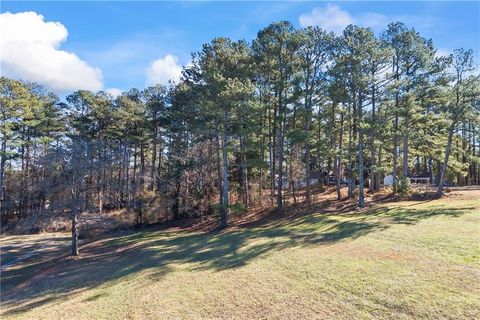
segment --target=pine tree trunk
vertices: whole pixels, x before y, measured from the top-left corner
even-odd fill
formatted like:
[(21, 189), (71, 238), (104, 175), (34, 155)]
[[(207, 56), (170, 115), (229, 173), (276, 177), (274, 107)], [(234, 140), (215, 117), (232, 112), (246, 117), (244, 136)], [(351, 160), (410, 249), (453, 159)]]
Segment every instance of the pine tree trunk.
[[(336, 111), (336, 101), (332, 101), (332, 112), (331, 125), (332, 147), (331, 145), (332, 150), (336, 151), (337, 150), (336, 129), (336, 123), (335, 119)], [(333, 171), (336, 178), (338, 175), (338, 160), (337, 162), (338, 156), (334, 154), (333, 161)], [(338, 196), (338, 189), (337, 191), (337, 198)], [(328, 184), (331, 184), (329, 183), (329, 178), (328, 180)]]
[[(269, 118), (269, 158), (270, 180), (270, 201), (273, 206), (273, 204), (275, 193), (275, 146), (274, 142), (276, 138), (275, 134), (275, 130), (272, 127), (271, 111), (269, 110), (268, 114)], [(273, 127), (275, 127), (275, 121), (274, 119)]]
[(395, 115), (394, 126), (394, 132), (393, 137), (394, 141), (393, 152), (393, 170), (392, 175), (393, 179), (393, 194), (397, 194), (397, 171), (398, 163), (397, 165), (398, 159), (398, 137), (397, 133), (398, 129), (398, 117), (399, 116)]
[(29, 187), (30, 173), (30, 130), (28, 127), (26, 130), (26, 147), (24, 148), (25, 152), (24, 157), (25, 164), (24, 165), (24, 170), (22, 171), (23, 175), (22, 198), (22, 213), (23, 217), (28, 217), (29, 213), (30, 197)]
[(223, 201), (221, 215), (220, 228), (226, 228), (228, 225), (228, 215), (229, 197), (228, 190), (229, 192), (228, 177), (228, 156), (227, 152), (228, 138), (226, 133), (227, 119), (227, 113), (228, 112), (224, 111), (224, 121), (222, 139), (222, 145), (223, 167)]
[(434, 180), (433, 173), (433, 160), (431, 156), (429, 156), (428, 161), (428, 167), (429, 179), (429, 183), (432, 184), (433, 184)]
[(352, 151), (353, 143), (352, 138), (353, 140), (352, 123), (352, 118), (351, 107), (349, 107), (349, 127), (348, 125), (349, 130), (349, 134), (348, 153), (348, 198), (353, 198), (353, 173), (353, 166)]
[(308, 206), (311, 204), (310, 169), (311, 165), (311, 148), (310, 143), (309, 134), (311, 123), (312, 113), (309, 101), (308, 99), (309, 95), (307, 93), (307, 97), (305, 97), (306, 120), (305, 123), (305, 130), (307, 134), (307, 141), (305, 147), (305, 175), (306, 183), (305, 200)]
[(403, 136), (403, 153), (402, 174), (403, 178), (407, 178), (408, 176), (408, 169), (409, 163), (408, 159), (409, 153), (408, 145), (409, 137), (408, 131), (409, 127), (409, 116), (405, 117), (405, 123), (406, 131)]
[(142, 192), (144, 190), (145, 174), (145, 153), (144, 148), (145, 150), (144, 144), (145, 143), (141, 142), (140, 147), (140, 187)]
[(343, 112), (340, 116), (340, 126), (339, 141), (339, 145), (336, 163), (337, 164), (336, 173), (336, 185), (337, 199), (341, 201), (341, 185), (340, 187), (341, 179), (341, 173), (340, 175), (341, 169), (341, 154), (342, 150), (343, 134), (343, 127), (344, 117)]
[(278, 175), (277, 198), (277, 210), (281, 212), (284, 210), (283, 203), (283, 178), (284, 146), (284, 110), (282, 97), (283, 91), (283, 87), (279, 90), (278, 101), (279, 118), (278, 139), (278, 146), (279, 150), (278, 155)]
[[(377, 161), (377, 167), (380, 168), (382, 167), (382, 146), (379, 146), (377, 154), (378, 154)], [(377, 190), (379, 189), (382, 183), (381, 182), (383, 177), (380, 172), (377, 172), (376, 179)]]
[(363, 129), (362, 121), (363, 115), (363, 109), (362, 105), (363, 101), (360, 97), (359, 102), (358, 110), (359, 116), (358, 114), (359, 126), (359, 139), (358, 148), (359, 156), (358, 154), (359, 165), (358, 163), (359, 171), (359, 196), (358, 205), (361, 209), (365, 206), (364, 191), (364, 157), (363, 152), (364, 154)]
[(375, 86), (372, 86), (371, 102), (372, 106), (372, 119), (371, 132), (371, 136), (370, 155), (371, 159), (370, 186), (369, 186), (371, 191), (373, 191), (377, 189), (376, 181), (375, 154), (375, 134), (376, 124), (375, 95)]
[(456, 121), (453, 121), (449, 130), (448, 140), (447, 143), (444, 160), (441, 170), (440, 175), (438, 188), (436, 194), (437, 197), (441, 197), (443, 193), (443, 190), (445, 181), (446, 171), (448, 164), (448, 160), (450, 155), (451, 149), (452, 140), (456, 123)]
[(98, 194), (99, 200), (99, 214), (101, 215), (103, 211), (103, 183), (100, 187), (99, 196)]
[(124, 166), (125, 164), (125, 168), (126, 182), (125, 180), (126, 186), (127, 204), (127, 208), (131, 208), (131, 189), (129, 164), (130, 162), (130, 155), (127, 141), (125, 141), (125, 161)]
[[(393, 194), (397, 194), (397, 187), (398, 165), (398, 124), (399, 118), (398, 120), (399, 97), (399, 88), (396, 88), (395, 97), (395, 108), (394, 112), (395, 114), (393, 140), (394, 138), (393, 157), (393, 173), (392, 171)], [(393, 67), (396, 81), (399, 81), (399, 61), (397, 57), (394, 57)]]
[(133, 170), (132, 174), (133, 182), (133, 197), (137, 196), (136, 195), (137, 189), (137, 166), (138, 168), (137, 159), (137, 145), (135, 142), (134, 146), (133, 161)]
[[(477, 156), (476, 153), (476, 142), (475, 138), (476, 130), (475, 125), (472, 124), (471, 126), (472, 136), (472, 156)], [(473, 162), (472, 167), (472, 176), (473, 184), (475, 185), (479, 183), (477, 172), (477, 163), (475, 162)]]
[(222, 163), (220, 152), (221, 147), (220, 146), (220, 139), (219, 134), (217, 131), (215, 142), (216, 140), (216, 162), (218, 179), (217, 180), (219, 194), (219, 198), (220, 214), (221, 216), (223, 213), (223, 208), (224, 202), (223, 204), (224, 199), (223, 195), (222, 168), (221, 161)]
[(277, 201), (277, 207), (278, 211), (282, 212), (284, 208), (283, 205), (283, 173), (284, 151), (284, 124), (283, 120), (281, 120), (279, 125), (280, 125), (278, 136), (279, 155), (278, 164), (278, 178)]
[(241, 149), (242, 159), (242, 179), (243, 199), (244, 205), (247, 209), (249, 205), (249, 201), (248, 180), (248, 171), (246, 155), (244, 138), (240, 138)]
[(150, 184), (149, 189), (151, 190), (155, 190), (156, 188), (156, 168), (157, 148), (157, 144), (156, 139), (153, 139), (152, 144), (152, 158), (151, 165), (150, 180)]
[(3, 137), (2, 141), (1, 150), (0, 169), (0, 203), (4, 204), (3, 203), (4, 197), (4, 178), (5, 174), (6, 156), (5, 158), (7, 146), (7, 141), (5, 137)]
[[(74, 172), (74, 175), (72, 179), (72, 188), (71, 211), (71, 237), (72, 235), (71, 244), (71, 256), (78, 256), (79, 252), (78, 247), (78, 219), (79, 193), (79, 189), (77, 178), (78, 172)], [(73, 169), (78, 171), (78, 167)]]
[(163, 159), (162, 155), (163, 149), (162, 150), (162, 146), (161, 142), (158, 146), (158, 164), (156, 170), (155, 183), (156, 183), (155, 188), (159, 189), (160, 185), (160, 181), (159, 180), (162, 175), (162, 159)]
[(436, 160), (436, 171), (435, 184), (438, 188), (439, 185), (441, 172), (441, 167), (442, 165), (440, 160)]

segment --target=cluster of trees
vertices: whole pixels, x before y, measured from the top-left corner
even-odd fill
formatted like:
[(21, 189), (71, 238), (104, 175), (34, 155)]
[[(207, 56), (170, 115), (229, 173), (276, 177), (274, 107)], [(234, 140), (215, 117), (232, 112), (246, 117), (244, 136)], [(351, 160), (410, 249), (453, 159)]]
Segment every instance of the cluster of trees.
[(472, 51), (460, 49), (448, 56), (438, 57), (432, 42), (402, 23), (391, 23), (386, 31), (377, 36), (371, 29), (349, 25), (339, 37), (314, 26), (297, 30), (287, 21), (269, 24), (251, 43), (217, 37), (192, 56), (192, 63), (184, 69), (181, 82), (167, 86), (158, 85), (141, 90), (132, 89), (115, 98), (104, 92), (76, 91), (62, 101), (38, 85), (1, 77), (1, 166), (0, 170), (1, 218), (3, 223), (43, 214), (51, 215), (71, 212), (74, 233), (78, 214), (85, 210), (99, 212), (121, 208), (136, 210), (139, 224), (149, 221), (145, 214), (151, 208), (168, 218), (215, 213), (220, 214), (220, 227), (227, 227), (229, 211), (241, 211), (266, 198), (283, 211), (286, 205), (285, 192), (291, 193), (293, 201), (300, 201), (299, 188), (303, 189), (302, 200), (311, 204), (313, 185), (334, 183), (341, 199), (341, 184), (348, 184), (348, 198), (357, 197), (359, 207), (365, 206), (365, 186), (377, 191), (385, 175), (393, 174), (393, 192), (406, 192), (410, 174), (427, 173), (441, 195), (445, 183), (478, 184), (480, 177), (479, 157), (480, 119), (480, 82)]

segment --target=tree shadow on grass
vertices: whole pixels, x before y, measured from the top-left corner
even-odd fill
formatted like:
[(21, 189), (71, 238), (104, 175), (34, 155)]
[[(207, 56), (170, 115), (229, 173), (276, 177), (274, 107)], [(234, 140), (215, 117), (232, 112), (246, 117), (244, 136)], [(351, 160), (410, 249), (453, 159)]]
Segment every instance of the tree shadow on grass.
[[(61, 260), (52, 265), (45, 265), (42, 272), (35, 275), (23, 285), (2, 294), (2, 304), (7, 307), (4, 315), (18, 314), (58, 300), (68, 299), (70, 295), (103, 285), (113, 285), (120, 281), (136, 281), (135, 276), (142, 271), (153, 281), (158, 281), (171, 271), (171, 264), (182, 264), (191, 270), (211, 270), (220, 271), (244, 266), (256, 259), (278, 251), (297, 246), (317, 246), (357, 238), (373, 232), (384, 230), (395, 224), (414, 224), (422, 220), (440, 216), (457, 217), (474, 208), (444, 208), (439, 206), (426, 209), (404, 208), (400, 207), (388, 208), (378, 208), (363, 212), (346, 212), (338, 214), (325, 214), (319, 213), (275, 221), (251, 228), (238, 228), (221, 232), (199, 233), (166, 230), (143, 232), (105, 240), (85, 246), (79, 259), (70, 258)], [(103, 298), (103, 294), (96, 294), (83, 300), (92, 301)], [(10, 272), (22, 272), (22, 268)]]
[(412, 225), (418, 223), (419, 221), (439, 216), (458, 217), (469, 211), (477, 209), (474, 207), (446, 208), (443, 206), (434, 206), (430, 208), (426, 209), (412, 209), (406, 206), (400, 206), (402, 207), (384, 208), (377, 208), (373, 210), (369, 214), (371, 215), (389, 218), (392, 224), (407, 224)]
[(23, 245), (20, 240), (12, 240), (2, 241), (1, 250), (1, 284), (2, 292), (16, 286), (29, 279), (36, 272), (44, 266), (45, 262), (60, 258), (68, 253), (69, 247), (69, 238), (63, 237), (49, 237), (47, 236), (43, 238), (27, 239)]

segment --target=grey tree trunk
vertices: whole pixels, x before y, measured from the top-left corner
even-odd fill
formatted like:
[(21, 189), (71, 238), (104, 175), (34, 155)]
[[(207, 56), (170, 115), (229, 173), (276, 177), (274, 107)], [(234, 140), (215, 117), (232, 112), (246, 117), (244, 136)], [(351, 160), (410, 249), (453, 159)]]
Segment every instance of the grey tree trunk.
[(216, 139), (216, 162), (217, 166), (218, 184), (219, 195), (220, 215), (224, 215), (224, 211), (223, 213), (224, 207), (223, 187), (222, 172), (222, 166), (221, 161), (222, 163), (222, 158), (220, 154), (220, 148), (221, 150), (220, 143), (220, 138), (218, 134), (217, 132)]
[(431, 156), (429, 156), (428, 161), (428, 168), (429, 178), (429, 182), (431, 185), (434, 181), (433, 172), (433, 160)]
[[(5, 168), (6, 162), (5, 153), (6, 155), (7, 142), (5, 138), (2, 141), (1, 151), (0, 168), (0, 203), (3, 203), (3, 191)], [(1, 207), (0, 210), (1, 212)]]
[(438, 187), (440, 179), (442, 163), (440, 162), (442, 161), (436, 160), (436, 173), (435, 180), (434, 184)]
[(396, 114), (394, 124), (394, 132), (393, 139), (394, 137), (393, 156), (393, 170), (392, 174), (393, 178), (392, 184), (393, 182), (393, 194), (397, 194), (397, 169), (398, 163), (397, 165), (398, 159), (398, 137), (397, 133), (398, 129), (398, 117)]
[(125, 183), (127, 200), (127, 207), (130, 208), (130, 172), (129, 167), (130, 157), (127, 139), (125, 139), (125, 144), (124, 149), (125, 147), (124, 156), (124, 163)]
[(220, 228), (226, 228), (228, 225), (228, 213), (229, 197), (228, 190), (229, 192), (228, 177), (228, 160), (227, 149), (228, 139), (226, 131), (227, 121), (227, 113), (225, 109), (224, 114), (224, 120), (222, 140), (222, 144), (223, 166), (223, 201), (221, 215)]
[(437, 198), (442, 196), (444, 187), (446, 172), (447, 167), (449, 158), (451, 152), (451, 148), (452, 140), (456, 123), (456, 121), (453, 121), (449, 130), (448, 140), (447, 143), (444, 160), (440, 173), (439, 183), (436, 194)]
[(137, 189), (137, 150), (137, 144), (135, 143), (134, 145), (133, 160), (132, 180), (133, 184), (133, 193), (135, 196)]
[(244, 203), (244, 204), (247, 209), (250, 205), (249, 183), (248, 178), (248, 168), (246, 164), (246, 160), (245, 159), (245, 164), (243, 168), (243, 174), (244, 192), (244, 198), (245, 196)]
[[(306, 187), (305, 198), (307, 205), (311, 204), (310, 176), (311, 149), (310, 142), (310, 138), (306, 138), (308, 139), (305, 146), (305, 169)], [(309, 99), (310, 95), (308, 88), (306, 91), (305, 104), (306, 113), (305, 130), (308, 137), (310, 131), (312, 116), (311, 104)]]
[(270, 181), (270, 199), (272, 206), (273, 204), (275, 193), (275, 155), (274, 148), (275, 150), (274, 140), (276, 139), (274, 131), (272, 127), (271, 111), (269, 109), (268, 114), (268, 120), (269, 128), (268, 133), (269, 137), (269, 145), (268, 143), (269, 151), (269, 159)]
[[(475, 141), (476, 133), (476, 129), (474, 124), (471, 125), (472, 139), (472, 156), (476, 156), (476, 139)], [(472, 176), (473, 184), (478, 184), (477, 165), (475, 162), (472, 165)]]
[(284, 210), (283, 203), (283, 173), (284, 151), (284, 127), (285, 125), (283, 101), (282, 97), (283, 91), (283, 81), (282, 86), (279, 90), (278, 101), (278, 109), (279, 117), (278, 126), (279, 124), (278, 133), (278, 177), (277, 200), (277, 208), (280, 212)]
[(306, 147), (305, 160), (305, 171), (306, 187), (305, 200), (308, 206), (311, 204), (311, 199), (310, 172), (310, 167), (311, 157), (310, 146), (308, 143)]
[(145, 162), (145, 147), (143, 142), (141, 142), (140, 147), (140, 190), (143, 191), (145, 187), (145, 169), (146, 171)]
[(376, 180), (375, 153), (375, 133), (376, 125), (375, 94), (375, 86), (372, 86), (372, 93), (371, 97), (372, 109), (372, 116), (371, 137), (370, 153), (371, 161), (370, 183), (370, 190), (373, 191), (377, 189)]
[(162, 144), (159, 144), (158, 147), (158, 162), (156, 176), (155, 181), (156, 185), (155, 188), (159, 189), (159, 179), (156, 177), (161, 177), (162, 171), (162, 158), (163, 160), (162, 153), (163, 151)]
[[(398, 119), (399, 97), (398, 87), (395, 96), (395, 109), (394, 132), (393, 137), (394, 141), (393, 156), (393, 170), (392, 174), (393, 178), (393, 194), (397, 194), (397, 179), (398, 171), (397, 173), (398, 161)], [(395, 80), (399, 82), (399, 64), (398, 59), (394, 59), (393, 67), (395, 74)]]
[(154, 114), (154, 129), (152, 143), (152, 158), (151, 163), (150, 182), (149, 189), (151, 190), (155, 190), (156, 186), (156, 175), (155, 173), (156, 169), (157, 149), (157, 126), (155, 122), (156, 122), (156, 111)]
[(358, 205), (361, 209), (365, 206), (364, 191), (364, 158), (363, 153), (364, 151), (363, 132), (362, 117), (363, 119), (362, 111), (363, 113), (362, 106), (362, 99), (359, 99), (358, 113), (359, 113), (358, 117), (359, 121), (359, 144), (358, 149), (359, 155), (359, 165), (358, 163), (359, 171), (359, 196)]
[[(377, 167), (380, 168), (382, 167), (382, 146), (380, 146), (378, 147), (377, 158)], [(379, 189), (381, 185), (382, 178), (383, 178), (380, 172), (377, 172), (376, 179), (377, 190), (378, 189)]]
[(349, 126), (348, 124), (349, 132), (348, 153), (348, 198), (353, 198), (353, 176), (353, 161), (352, 157), (353, 135), (352, 116), (351, 107), (350, 105), (348, 109), (349, 113)]
[(279, 171), (278, 178), (277, 201), (277, 208), (279, 211), (283, 211), (284, 207), (283, 206), (283, 173), (284, 151), (284, 122), (282, 119), (280, 122), (280, 126), (278, 136), (279, 155), (278, 164), (278, 173)]
[(73, 191), (73, 199), (71, 209), (71, 224), (72, 222), (71, 231), (72, 238), (71, 247), (71, 255), (74, 256), (78, 256), (79, 252), (78, 247), (78, 224), (77, 226), (78, 220), (78, 191), (74, 190), (76, 191)]
[(98, 194), (99, 200), (99, 211), (100, 215), (102, 214), (103, 210), (103, 189), (104, 189), (103, 185), (101, 185), (99, 195)]
[(404, 124), (407, 129), (403, 136), (403, 151), (402, 176), (405, 178), (409, 177), (408, 176), (408, 172), (409, 160), (408, 162), (409, 150), (408, 144), (409, 138), (408, 130), (409, 122), (409, 116), (405, 117), (405, 124)]
[(242, 161), (242, 184), (244, 201), (244, 205), (247, 209), (249, 205), (249, 200), (248, 179), (248, 173), (247, 160), (246, 155), (244, 138), (240, 138), (241, 143)]
[(340, 186), (341, 178), (340, 174), (341, 170), (341, 154), (342, 150), (343, 134), (343, 125), (344, 117), (343, 112), (340, 116), (340, 126), (339, 141), (339, 145), (337, 157), (336, 162), (336, 185), (337, 199), (341, 201), (341, 188)]

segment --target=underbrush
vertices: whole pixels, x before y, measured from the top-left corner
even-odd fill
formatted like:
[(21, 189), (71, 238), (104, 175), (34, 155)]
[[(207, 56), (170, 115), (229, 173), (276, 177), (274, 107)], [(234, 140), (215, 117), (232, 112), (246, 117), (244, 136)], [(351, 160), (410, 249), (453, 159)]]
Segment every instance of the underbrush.
[[(145, 191), (133, 204), (131, 209), (120, 209), (104, 210), (101, 214), (95, 210), (81, 212), (78, 217), (79, 233), (80, 237), (90, 239), (95, 238), (103, 234), (121, 230), (130, 230), (138, 226), (142, 226), (164, 224), (169, 221), (178, 220), (179, 224), (192, 225), (209, 225), (204, 229), (210, 229), (219, 218), (219, 206), (212, 205), (209, 210), (210, 214), (196, 214), (196, 212), (205, 212), (206, 208), (193, 208), (188, 216), (182, 215), (175, 217), (171, 214), (167, 214), (170, 204), (159, 201), (154, 192)], [(294, 198), (290, 192), (285, 189), (285, 206), (284, 215), (289, 216), (301, 212), (319, 209), (343, 209), (355, 207), (358, 200), (358, 188), (355, 189), (353, 198), (347, 198), (347, 188), (341, 188), (341, 200), (337, 199), (336, 188), (332, 186), (319, 188), (314, 186), (311, 190), (311, 204), (307, 205), (305, 201), (305, 188), (298, 189)], [(53, 215), (49, 213), (32, 215), (15, 223), (4, 224), (2, 228), (2, 234), (14, 235), (50, 232), (71, 232), (71, 221), (70, 212), (65, 212)], [(383, 187), (379, 190), (371, 191), (366, 187), (365, 191), (367, 205), (377, 202), (406, 201), (416, 201), (429, 200), (435, 198), (435, 193), (431, 186), (409, 186), (404, 192), (393, 195), (391, 187)], [(230, 206), (229, 219), (233, 224), (254, 218), (260, 218), (273, 211), (275, 200), (271, 202), (269, 196), (264, 196), (264, 201), (255, 203), (248, 210), (236, 202)], [(457, 194), (446, 188), (446, 197), (452, 197)]]

